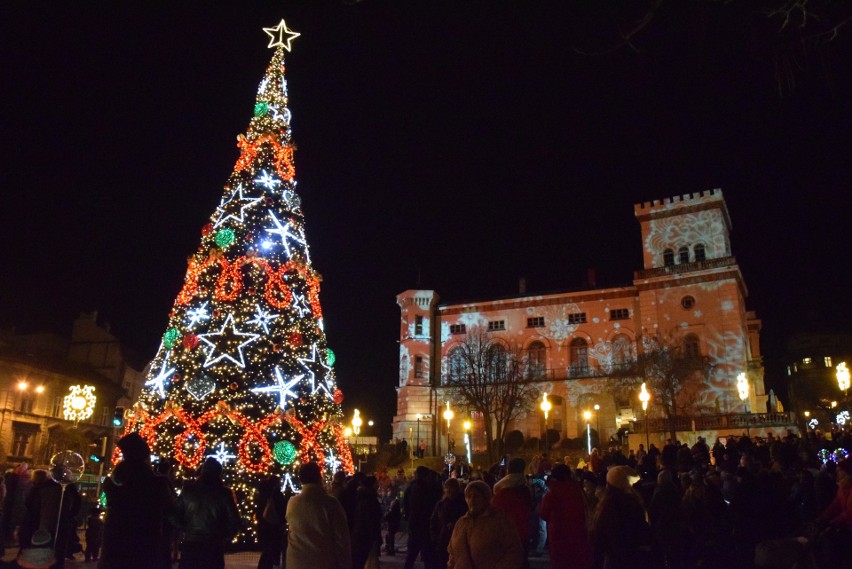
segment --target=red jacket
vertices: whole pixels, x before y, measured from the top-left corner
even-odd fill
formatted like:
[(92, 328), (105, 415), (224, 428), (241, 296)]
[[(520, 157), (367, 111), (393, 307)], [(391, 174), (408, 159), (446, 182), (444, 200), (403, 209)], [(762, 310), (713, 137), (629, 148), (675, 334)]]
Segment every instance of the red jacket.
[(548, 485), (549, 491), (544, 495), (540, 510), (541, 518), (547, 521), (548, 540), (550, 553), (550, 565), (552, 569), (589, 569), (592, 565), (592, 555), (586, 522), (586, 503), (580, 484), (571, 480), (549, 480)]
[(837, 493), (835, 498), (825, 511), (819, 517), (820, 521), (829, 522), (834, 525), (845, 525), (847, 528), (852, 529), (852, 483), (847, 483), (846, 487), (838, 487)]
[(522, 542), (526, 543), (530, 536), (532, 505), (532, 494), (523, 474), (508, 474), (495, 485), (491, 504), (494, 508), (503, 512), (510, 518), (517, 529)]

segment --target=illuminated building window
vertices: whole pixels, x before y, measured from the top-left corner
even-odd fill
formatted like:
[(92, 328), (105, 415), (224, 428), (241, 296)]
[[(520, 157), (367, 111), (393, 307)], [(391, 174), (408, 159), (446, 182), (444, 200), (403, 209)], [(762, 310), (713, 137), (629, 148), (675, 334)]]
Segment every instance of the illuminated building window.
[(588, 375), (589, 370), (588, 365), (588, 345), (585, 339), (581, 338), (574, 338), (569, 345), (569, 353), (570, 363), (569, 372), (572, 377), (582, 377)]
[(679, 263), (684, 264), (689, 263), (689, 248), (685, 246), (681, 246), (678, 252)]
[(688, 334), (684, 339), (684, 352), (687, 357), (692, 358), (696, 358), (701, 355), (700, 350), (700, 342), (698, 337), (694, 334)]
[(423, 378), (423, 356), (415, 356), (414, 369), (414, 374), (416, 378)]
[(528, 376), (531, 378), (537, 378), (545, 375), (546, 365), (546, 350), (544, 345), (538, 341), (533, 341), (528, 348)]
[(19, 411), (25, 413), (32, 413), (35, 401), (35, 396), (27, 392), (26, 392), (21, 395), (19, 405)]
[(414, 329), (415, 336), (423, 336), (423, 316), (417, 315), (415, 318), (415, 331)]
[(802, 359), (802, 364), (805, 365), (811, 365), (812, 363), (812, 358), (808, 357), (806, 357)]
[(580, 313), (574, 313), (568, 314), (568, 324), (573, 325), (581, 324), (583, 323), (587, 323), (587, 319), (585, 311)]
[(452, 324), (454, 325), (450, 325), (450, 333), (454, 335), (463, 334), (467, 333), (466, 332), (466, 325), (464, 324)]
[(610, 309), (610, 320), (620, 320), (629, 319), (630, 317), (629, 313), (629, 309), (625, 308), (620, 308), (616, 309)]
[(825, 367), (832, 367), (832, 359), (830, 356), (826, 356), (825, 355), (824, 360)]
[(706, 253), (705, 248), (703, 244), (696, 244), (694, 247), (694, 260), (697, 262), (701, 262), (706, 260)]
[(488, 321), (488, 331), (500, 331), (505, 330), (505, 320), (500, 320), (496, 321)]
[(674, 253), (672, 249), (665, 249), (663, 255), (664, 266), (674, 266)]
[(544, 317), (532, 317), (527, 319), (527, 328), (535, 328), (544, 327), (545, 323), (544, 322)]
[(684, 296), (681, 300), (681, 304), (684, 309), (688, 310), (694, 307), (695, 305), (695, 301), (694, 297), (687, 295), (688, 296)]

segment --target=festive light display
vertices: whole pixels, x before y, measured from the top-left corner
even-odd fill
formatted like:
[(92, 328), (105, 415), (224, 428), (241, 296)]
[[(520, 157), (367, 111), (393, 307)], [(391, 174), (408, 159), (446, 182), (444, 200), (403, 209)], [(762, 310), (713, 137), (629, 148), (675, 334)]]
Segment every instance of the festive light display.
[[(296, 186), (283, 55), (297, 35), (282, 23), (267, 30), (275, 50), (259, 89), (246, 134), (238, 136), (239, 157), (223, 191), (218, 207), (202, 228), (200, 246), (189, 258), (184, 283), (176, 299), (159, 349), (149, 369), (142, 395), (125, 416), (125, 432), (139, 432), (157, 456), (176, 461), (178, 477), (191, 477), (207, 456), (222, 462), (227, 484), (235, 490), (245, 525), (238, 539), (252, 542), (257, 534), (253, 525), (256, 487), (263, 478), (276, 474), (284, 481), (283, 488), (299, 491), (295, 470), (305, 461), (315, 461), (328, 477), (338, 468), (354, 472), (351, 454), (340, 426), (342, 393), (336, 386), (333, 367), (335, 358), (325, 339), (319, 295), (321, 276), (312, 268), (301, 205)], [(121, 459), (120, 451), (114, 451), (113, 462)]]
[(63, 411), (65, 419), (76, 423), (90, 418), (93, 414), (96, 401), (96, 397), (94, 393), (96, 387), (89, 385), (82, 386), (78, 385), (74, 385), (69, 388), (69, 394), (64, 397), (63, 404)]

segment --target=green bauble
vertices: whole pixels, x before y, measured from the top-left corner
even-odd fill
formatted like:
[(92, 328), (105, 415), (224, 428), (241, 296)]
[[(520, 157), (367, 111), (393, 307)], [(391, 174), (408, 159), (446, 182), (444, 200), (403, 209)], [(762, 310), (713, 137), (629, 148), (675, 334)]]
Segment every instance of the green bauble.
[(274, 444), (273, 451), (273, 458), (279, 463), (283, 465), (289, 465), (296, 459), (296, 447), (290, 441), (279, 441)]
[(262, 117), (267, 115), (269, 107), (267, 102), (260, 102), (255, 105), (254, 109), (254, 113), (255, 117)]
[(326, 348), (326, 358), (327, 362), (326, 362), (329, 366), (333, 366), (336, 360), (336, 356), (334, 352), (330, 349)]
[(166, 348), (172, 348), (177, 342), (180, 337), (179, 331), (175, 328), (170, 328), (165, 332), (163, 339), (163, 343)]
[(235, 237), (233, 231), (229, 229), (223, 229), (217, 232), (215, 239), (216, 244), (221, 248), (225, 248), (233, 242)]

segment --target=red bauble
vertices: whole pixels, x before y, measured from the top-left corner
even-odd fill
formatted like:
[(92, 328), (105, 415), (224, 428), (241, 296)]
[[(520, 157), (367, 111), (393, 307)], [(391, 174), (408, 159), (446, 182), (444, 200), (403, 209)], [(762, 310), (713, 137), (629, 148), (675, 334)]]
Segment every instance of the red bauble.
[(288, 339), (289, 343), (294, 347), (298, 347), (302, 346), (303, 340), (302, 334), (298, 332), (293, 332), (289, 334)]
[(272, 347), (273, 351), (273, 352), (278, 353), (282, 351), (282, 347), (281, 344), (277, 343), (273, 343)]
[(232, 382), (229, 386), (229, 387), (232, 391), (236, 391), (239, 387), (238, 383), (236, 382)]
[(198, 346), (199, 342), (198, 337), (194, 334), (190, 333), (183, 337), (182, 341), (184, 348), (188, 350), (192, 350)]
[(207, 236), (208, 235), (212, 232), (214, 228), (213, 224), (209, 223), (203, 226), (201, 231), (203, 236)]
[(333, 393), (333, 399), (334, 403), (339, 405), (343, 402), (344, 398), (344, 393), (339, 389), (335, 389)]
[(173, 376), (172, 380), (175, 382), (177, 382), (181, 380), (182, 378), (181, 374), (177, 373), (176, 372)]

